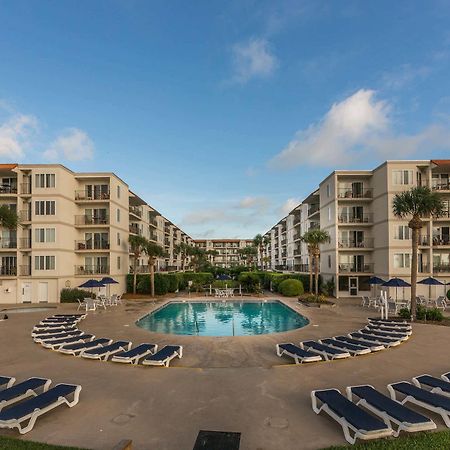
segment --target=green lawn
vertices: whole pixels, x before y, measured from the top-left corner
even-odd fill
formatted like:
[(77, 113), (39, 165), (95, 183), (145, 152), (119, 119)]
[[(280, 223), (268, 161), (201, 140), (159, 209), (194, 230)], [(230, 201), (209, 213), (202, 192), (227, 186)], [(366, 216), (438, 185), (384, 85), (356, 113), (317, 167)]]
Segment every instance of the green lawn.
[(72, 447), (58, 446), (41, 443), (23, 440), (1, 436), (0, 437), (0, 449), (3, 450), (83, 450), (83, 449)]
[(405, 436), (405, 434), (399, 438), (385, 439), (373, 441), (369, 443), (361, 443), (351, 446), (333, 446), (322, 450), (347, 450), (351, 449), (358, 450), (429, 450), (439, 450), (450, 449), (450, 431), (442, 431), (440, 432), (435, 432), (414, 434)]

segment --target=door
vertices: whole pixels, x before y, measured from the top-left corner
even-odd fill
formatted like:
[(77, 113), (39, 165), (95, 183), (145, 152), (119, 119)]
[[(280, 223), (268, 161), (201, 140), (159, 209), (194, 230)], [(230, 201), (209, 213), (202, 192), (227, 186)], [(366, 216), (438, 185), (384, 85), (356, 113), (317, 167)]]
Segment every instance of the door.
[(48, 303), (48, 283), (46, 282), (39, 282), (38, 285), (38, 302), (41, 303)]
[(356, 277), (349, 277), (349, 295), (352, 296), (357, 296), (358, 294), (358, 278)]
[(363, 197), (363, 183), (361, 182), (353, 182), (352, 185), (352, 197), (355, 198), (359, 198)]
[(31, 303), (32, 301), (32, 283), (30, 282), (22, 282), (21, 289), (21, 297), (22, 303)]
[(355, 255), (354, 258), (354, 266), (355, 272), (363, 272), (365, 271), (364, 256), (365, 255)]

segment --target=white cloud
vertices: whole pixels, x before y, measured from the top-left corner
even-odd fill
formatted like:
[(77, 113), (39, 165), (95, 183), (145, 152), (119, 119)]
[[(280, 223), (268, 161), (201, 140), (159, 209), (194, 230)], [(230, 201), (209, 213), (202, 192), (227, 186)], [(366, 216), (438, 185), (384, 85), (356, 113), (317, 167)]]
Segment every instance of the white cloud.
[(283, 204), (280, 209), (281, 215), (285, 216), (296, 207), (301, 203), (301, 202), (300, 198), (288, 198)]
[(331, 166), (344, 164), (352, 160), (355, 152), (355, 147), (362, 144), (370, 137), (385, 130), (388, 125), (388, 119), (389, 105), (384, 101), (375, 99), (375, 91), (362, 89), (340, 102), (333, 105), (320, 122), (298, 132), (293, 140), (271, 161), (271, 165), (282, 168), (297, 166), (303, 163), (313, 165), (324, 165)]
[(232, 82), (241, 83), (245, 83), (251, 79), (256, 77), (263, 78), (270, 76), (278, 66), (278, 60), (271, 50), (269, 42), (265, 39), (261, 38), (252, 38), (248, 41), (235, 44), (232, 49), (232, 57), (233, 71)]
[(57, 160), (63, 158), (72, 161), (79, 161), (93, 158), (94, 150), (94, 144), (88, 135), (82, 130), (75, 128), (69, 128), (62, 133), (56, 140), (51, 143), (49, 147), (44, 153), (44, 157), (50, 160)]
[(16, 114), (11, 117), (0, 125), (0, 157), (12, 160), (24, 158), (25, 150), (29, 147), (31, 138), (37, 129), (38, 125), (37, 119), (33, 115)]
[(244, 198), (238, 202), (236, 207), (240, 209), (255, 210), (255, 212), (260, 212), (268, 207), (269, 203), (270, 203), (268, 199), (264, 197), (253, 197), (249, 196)]
[(414, 66), (410, 64), (404, 64), (390, 72), (384, 72), (382, 75), (382, 82), (386, 88), (395, 89), (400, 89), (418, 80), (424, 80), (432, 71), (431, 67), (423, 66)]

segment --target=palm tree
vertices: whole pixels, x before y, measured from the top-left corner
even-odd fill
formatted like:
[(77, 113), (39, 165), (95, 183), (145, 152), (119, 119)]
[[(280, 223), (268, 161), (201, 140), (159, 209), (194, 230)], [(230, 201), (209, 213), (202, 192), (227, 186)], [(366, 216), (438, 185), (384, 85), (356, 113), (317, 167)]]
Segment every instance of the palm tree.
[(438, 193), (431, 190), (430, 188), (421, 186), (414, 187), (408, 191), (402, 192), (395, 195), (392, 208), (395, 215), (400, 218), (410, 218), (408, 225), (412, 232), (412, 250), (411, 273), (411, 320), (416, 320), (416, 299), (418, 259), (418, 253), (419, 235), (423, 225), (422, 218), (437, 217), (442, 216), (444, 209), (444, 205)]
[(262, 235), (261, 234), (257, 234), (254, 238), (253, 240), (253, 244), (258, 250), (260, 261), (262, 267), (262, 257), (263, 251), (264, 239)]
[(308, 252), (310, 260), (309, 268), (310, 274), (310, 292), (312, 292), (312, 264), (314, 261), (315, 277), (315, 293), (318, 297), (318, 285), (320, 262), (320, 245), (330, 241), (330, 236), (328, 232), (324, 230), (318, 229), (313, 229), (308, 231), (303, 235), (301, 239), (307, 244), (308, 248)]
[[(264, 236), (262, 245), (263, 247), (263, 255), (266, 254), (267, 250), (267, 247), (270, 243), (270, 239), (268, 236)], [(262, 270), (263, 269), (265, 268), (265, 264), (263, 264), (267, 262), (267, 257), (263, 257), (262, 255)]]
[(0, 208), (0, 227), (6, 228), (9, 229), (16, 229), (18, 225), (18, 217), (14, 210), (10, 209), (9, 207), (5, 205), (1, 205)]
[(155, 295), (155, 265), (157, 258), (163, 257), (167, 257), (167, 253), (163, 247), (159, 245), (149, 241), (148, 240), (144, 248), (144, 253), (148, 256), (149, 260), (150, 272), (150, 276), (151, 296), (154, 297)]
[(182, 265), (182, 271), (186, 270), (185, 269), (185, 265), (187, 257), (190, 256), (190, 250), (192, 246), (184, 242), (182, 242), (174, 246), (174, 252), (177, 256), (179, 254), (181, 255)]
[(134, 256), (133, 263), (133, 294), (136, 294), (137, 278), (137, 269), (139, 257), (145, 252), (145, 248), (148, 243), (147, 239), (145, 237), (137, 235), (129, 235), (129, 243), (131, 248), (131, 252), (132, 252)]
[(249, 265), (252, 266), (253, 264), (254, 257), (258, 254), (258, 251), (257, 247), (253, 246), (249, 246), (242, 248), (238, 251), (241, 257), (245, 262), (245, 265)]
[(215, 255), (216, 256), (220, 254), (219, 253), (217, 250), (211, 249), (206, 251), (206, 255), (208, 255), (209, 262), (212, 266)]

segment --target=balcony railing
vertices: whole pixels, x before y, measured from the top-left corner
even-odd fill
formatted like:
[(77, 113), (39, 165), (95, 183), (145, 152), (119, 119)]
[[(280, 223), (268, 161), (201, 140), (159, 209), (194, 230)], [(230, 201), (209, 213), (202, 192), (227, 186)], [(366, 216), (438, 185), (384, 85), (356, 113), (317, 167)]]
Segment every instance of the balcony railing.
[[(150, 270), (149, 265), (140, 265), (136, 267), (136, 273), (150, 273)], [(134, 273), (134, 268), (132, 267), (130, 267), (130, 273)]]
[(442, 181), (444, 182), (440, 182), (432, 185), (432, 190), (438, 190), (438, 191), (442, 190), (446, 191), (450, 190), (450, 182), (448, 182)]
[(17, 239), (0, 239), (0, 248), (5, 249), (13, 249), (17, 248)]
[(17, 186), (15, 185), (0, 184), (0, 194), (17, 194)]
[(20, 266), (19, 267), (19, 272), (20, 276), (31, 276), (31, 266), (27, 265), (22, 265)]
[(365, 223), (371, 223), (373, 220), (373, 214), (369, 214), (365, 213), (367, 214), (353, 215), (339, 215), (338, 218), (339, 223), (347, 223), (351, 224), (356, 223), (360, 224)]
[(27, 210), (21, 210), (18, 215), (19, 215), (19, 218), (20, 222), (32, 221), (31, 220), (31, 211)]
[(17, 267), (15, 266), (0, 266), (0, 276), (17, 276)]
[(419, 238), (419, 245), (424, 246), (430, 246), (430, 236), (426, 235), (420, 235)]
[(450, 236), (446, 235), (447, 236), (434, 236), (433, 239), (433, 246), (449, 246), (450, 244)]
[(318, 205), (314, 204), (310, 206), (308, 210), (308, 216), (310, 216), (314, 214), (320, 210), (320, 205)]
[(339, 272), (344, 273), (372, 273), (374, 267), (373, 263), (356, 264), (352, 263), (339, 263)]
[(20, 193), (23, 195), (30, 195), (32, 191), (31, 188), (31, 184), (29, 183), (21, 183), (20, 186)]
[(141, 218), (142, 216), (142, 209), (138, 207), (134, 206), (129, 206), (129, 212), (134, 215)]
[(109, 242), (100, 241), (94, 240), (79, 240), (75, 241), (75, 250), (109, 250), (110, 246)]
[(418, 266), (418, 272), (421, 273), (428, 273), (430, 272), (429, 265), (430, 264), (424, 263), (419, 263)]
[(436, 273), (450, 273), (450, 264), (435, 264), (433, 267), (433, 272)]
[(130, 233), (141, 235), (141, 231), (139, 226), (138, 224), (130, 223), (129, 225), (129, 229)]
[(75, 218), (75, 225), (105, 225), (109, 224), (109, 217), (107, 216), (100, 217), (85, 215), (76, 215)]
[(86, 190), (76, 190), (75, 193), (75, 200), (78, 201), (92, 201), (105, 200), (105, 201), (110, 199), (110, 192), (94, 192), (96, 191), (89, 192)]
[(309, 264), (294, 264), (294, 271), (301, 272), (309, 272)]
[(366, 248), (373, 248), (374, 241), (373, 238), (365, 238), (365, 239), (361, 241), (357, 240), (349, 239), (351, 240), (344, 239), (340, 239), (339, 242), (339, 247), (342, 248), (353, 248), (357, 249)]
[(76, 265), (75, 268), (75, 275), (100, 275), (109, 274), (109, 266), (107, 265)]
[(20, 249), (27, 249), (31, 248), (31, 239), (29, 238), (21, 238), (20, 237), (19, 242)]
[(373, 190), (368, 188), (363, 189), (360, 191), (354, 191), (350, 188), (338, 188), (338, 193), (337, 191), (338, 198), (343, 199), (371, 199), (373, 196)]

